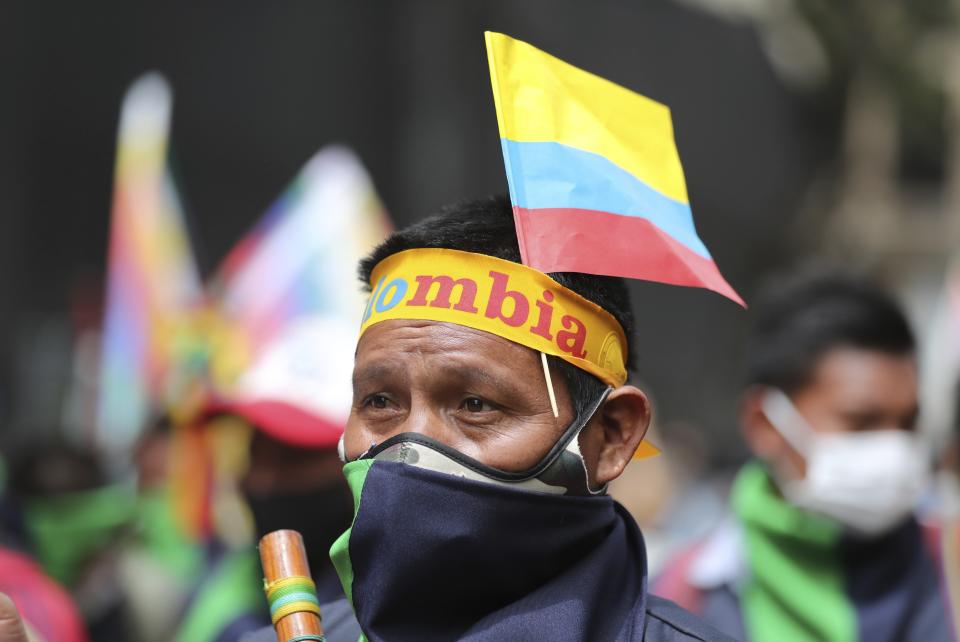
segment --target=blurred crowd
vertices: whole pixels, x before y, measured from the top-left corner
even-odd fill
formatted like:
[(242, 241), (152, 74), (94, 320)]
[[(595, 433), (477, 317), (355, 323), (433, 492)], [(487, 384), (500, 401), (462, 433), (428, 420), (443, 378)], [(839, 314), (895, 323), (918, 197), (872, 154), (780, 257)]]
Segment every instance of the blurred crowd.
[[(664, 450), (660, 457), (634, 462), (610, 491), (635, 517), (644, 534), (654, 592), (674, 600), (739, 638), (772, 639), (845, 639), (852, 621), (856, 639), (951, 639), (958, 587), (960, 540), (959, 430), (939, 444), (918, 432), (919, 388), (915, 338), (898, 304), (868, 280), (819, 271), (786, 276), (775, 289), (754, 302), (739, 425), (752, 457), (738, 470), (716, 469), (695, 431), (685, 426), (656, 425), (652, 440)], [(324, 420), (315, 407), (277, 391), (270, 393), (205, 400), (186, 422), (178, 424), (169, 414), (153, 417), (132, 446), (133, 476), (113, 477), (96, 452), (65, 442), (5, 455), (0, 558), (0, 590), (14, 598), (35, 640), (134, 642), (234, 640), (269, 623), (255, 544), (259, 536), (282, 527), (301, 531), (322, 604), (343, 594), (326, 551), (352, 520), (353, 501), (342, 475), (336, 444), (344, 426)], [(268, 379), (320, 381), (304, 370), (304, 359), (284, 359)], [(245, 380), (257, 380), (258, 369), (252, 367)]]
[[(5, 440), (0, 451), (0, 589), (17, 607), (29, 642), (232, 642), (272, 624), (256, 542), (275, 529), (301, 532), (320, 604), (342, 599), (345, 589), (330, 558), (330, 548), (355, 519), (355, 499), (343, 475), (342, 436), (354, 402), (351, 381), (359, 315), (366, 301), (356, 277), (358, 262), (389, 234), (392, 227), (363, 165), (350, 149), (328, 146), (313, 156), (256, 225), (233, 248), (210, 278), (200, 278), (169, 160), (171, 92), (162, 76), (147, 73), (131, 86), (121, 111), (102, 322), (78, 329), (73, 358), (81, 427)], [(737, 440), (718, 457), (707, 426), (655, 415), (647, 438), (661, 454), (631, 462), (609, 489), (643, 531), (650, 593), (670, 599), (733, 638), (758, 641), (947, 641), (960, 636), (960, 270), (949, 269), (934, 297), (925, 278), (912, 299), (910, 269), (890, 277), (904, 261), (902, 251), (878, 269), (807, 265), (769, 275), (742, 318), (747, 341), (738, 358)], [(875, 224), (862, 218), (884, 186), (872, 141), (885, 138), (875, 130), (848, 132), (847, 171), (836, 195), (837, 224), (824, 226), (838, 256), (847, 251), (844, 229), (875, 229), (876, 245), (901, 241), (895, 213)], [(883, 130), (896, 119), (868, 99), (850, 101), (849, 110)], [(852, 84), (869, 95), (874, 77), (866, 73)], [(656, 411), (658, 390), (633, 381), (647, 392)], [(5, 642), (2, 617), (9, 604), (0, 600), (0, 641)], [(911, 264), (926, 275), (929, 266), (919, 259)], [(935, 252), (954, 255), (949, 243)]]

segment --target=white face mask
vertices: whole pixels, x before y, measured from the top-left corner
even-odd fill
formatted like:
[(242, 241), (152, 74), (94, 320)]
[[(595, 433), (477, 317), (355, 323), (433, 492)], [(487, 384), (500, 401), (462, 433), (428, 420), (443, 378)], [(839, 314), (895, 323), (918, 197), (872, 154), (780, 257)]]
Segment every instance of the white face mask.
[(924, 444), (916, 434), (897, 429), (889, 429), (849, 433), (835, 433), (821, 434), (814, 431), (784, 393), (776, 389), (770, 389), (762, 401), (763, 412), (774, 427), (806, 459), (806, 475), (804, 479), (788, 479), (779, 471), (774, 471), (785, 498), (797, 507), (831, 518), (852, 531), (866, 536), (882, 534), (906, 519), (913, 511), (928, 478), (928, 453)]

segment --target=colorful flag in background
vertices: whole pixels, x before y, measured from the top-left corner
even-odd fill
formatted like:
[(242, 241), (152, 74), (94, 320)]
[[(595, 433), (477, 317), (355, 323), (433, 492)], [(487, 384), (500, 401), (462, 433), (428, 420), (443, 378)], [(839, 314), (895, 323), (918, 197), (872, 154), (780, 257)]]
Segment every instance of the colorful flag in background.
[(220, 364), (218, 380), (229, 380), (254, 361), (266, 345), (295, 320), (304, 317), (325, 317), (358, 326), (365, 301), (356, 273), (358, 261), (386, 236), (391, 226), (369, 176), (354, 153), (344, 147), (332, 146), (320, 151), (307, 163), (291, 184), (260, 221), (226, 258), (214, 281), (212, 289), (217, 296), (225, 327), (223, 338), (234, 349), (216, 351), (244, 355), (243, 363)]
[[(327, 147), (314, 156), (250, 232), (230, 252), (208, 287), (211, 296), (206, 335), (210, 349), (209, 375), (212, 393), (205, 412), (235, 414), (252, 421), (279, 440), (314, 447), (335, 445), (349, 410), (354, 341), (366, 301), (356, 271), (359, 260), (384, 239), (391, 227), (368, 175), (357, 157), (344, 147)], [(206, 480), (215, 477), (210, 468), (214, 452), (222, 453), (223, 448), (211, 448), (211, 430), (196, 431), (180, 442), (183, 465), (174, 480), (179, 510), (191, 532), (201, 534), (222, 526), (208, 512), (218, 493), (212, 491), (206, 504), (196, 501), (196, 488), (212, 486), (197, 472), (207, 469)], [(209, 451), (206, 464), (198, 455)]]
[(525, 43), (497, 33), (486, 32), (486, 45), (501, 140), (523, 262), (543, 272), (569, 271), (625, 277), (710, 289), (744, 305), (742, 300), (722, 276), (696, 231), (668, 107), (572, 66)]
[(202, 290), (173, 181), (166, 164), (172, 93), (163, 77), (152, 72), (136, 80), (124, 98), (120, 120), (109, 245), (106, 307), (102, 338), (101, 369), (97, 408), (97, 441), (108, 450), (121, 450), (131, 445), (166, 395), (172, 371), (179, 360), (177, 353), (191, 329), (190, 313), (202, 303)]

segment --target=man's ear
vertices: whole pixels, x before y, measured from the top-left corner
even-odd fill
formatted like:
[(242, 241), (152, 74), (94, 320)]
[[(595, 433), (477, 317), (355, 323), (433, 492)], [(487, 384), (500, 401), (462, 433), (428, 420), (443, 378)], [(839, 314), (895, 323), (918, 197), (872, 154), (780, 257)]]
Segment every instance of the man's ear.
[(598, 424), (592, 432), (597, 459), (592, 482), (598, 486), (602, 486), (618, 478), (632, 458), (648, 430), (651, 419), (651, 405), (644, 392), (633, 386), (622, 386), (610, 392), (596, 419)]
[(764, 386), (754, 385), (747, 389), (742, 396), (739, 415), (741, 431), (750, 450), (757, 458), (767, 461), (778, 461), (785, 446), (783, 438), (770, 422), (762, 408), (762, 401), (768, 389)]

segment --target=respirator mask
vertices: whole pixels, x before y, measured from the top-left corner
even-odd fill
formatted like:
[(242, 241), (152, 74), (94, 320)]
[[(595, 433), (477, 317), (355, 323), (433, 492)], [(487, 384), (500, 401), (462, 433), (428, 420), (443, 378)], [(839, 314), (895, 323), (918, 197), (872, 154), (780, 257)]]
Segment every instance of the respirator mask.
[(914, 433), (895, 428), (848, 433), (818, 433), (810, 426), (784, 392), (770, 388), (762, 400), (762, 411), (773, 426), (806, 461), (806, 476), (797, 480), (782, 470), (772, 471), (784, 497), (795, 506), (832, 519), (860, 536), (875, 536), (884, 533), (905, 520), (911, 514), (928, 478), (928, 450), (922, 439)]

